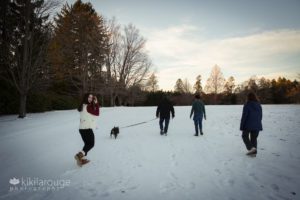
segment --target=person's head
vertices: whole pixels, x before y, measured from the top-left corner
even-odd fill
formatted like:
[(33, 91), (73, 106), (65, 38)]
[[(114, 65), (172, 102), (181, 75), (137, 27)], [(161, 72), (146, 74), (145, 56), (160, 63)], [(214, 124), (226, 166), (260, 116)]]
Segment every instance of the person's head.
[(165, 102), (169, 100), (167, 96), (168, 95), (163, 95), (162, 97), (162, 101)]
[(91, 104), (93, 100), (93, 95), (91, 93), (88, 93), (84, 94), (82, 99), (79, 105), (78, 110), (80, 113), (82, 110), (83, 104)]
[(253, 92), (249, 92), (251, 93), (248, 93), (247, 97), (247, 101), (253, 101), (258, 102), (258, 99), (255, 93)]
[(199, 99), (197, 100), (201, 99), (201, 96), (198, 94), (196, 94), (195, 97), (195, 99)]

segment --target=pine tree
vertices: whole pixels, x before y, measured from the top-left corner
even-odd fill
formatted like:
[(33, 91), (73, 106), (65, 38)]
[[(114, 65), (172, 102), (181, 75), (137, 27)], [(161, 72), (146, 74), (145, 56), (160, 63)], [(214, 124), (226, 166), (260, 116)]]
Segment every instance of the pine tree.
[(3, 72), (1, 74), (6, 74), (2, 78), (13, 85), (17, 90), (20, 96), (19, 111), (19, 117), (23, 119), (26, 115), (26, 107), (28, 95), (33, 88), (40, 85), (40, 80), (46, 78), (48, 69), (46, 58), (49, 39), (50, 39), (50, 22), (48, 21), (49, 15), (49, 9), (52, 9), (54, 5), (48, 2), (45, 3), (43, 0), (25, 0), (7, 1), (8, 0), (1, 2), (1, 14), (3, 18), (0, 20), (1, 26), (4, 30), (1, 34), (1, 39), (0, 43), (1, 47), (1, 64)]
[(108, 50), (108, 35), (104, 20), (102, 16), (97, 14), (91, 3), (84, 3), (80, 0), (77, 0), (74, 4), (70, 6), (67, 4), (64, 5), (61, 11), (57, 16), (55, 20), (56, 23), (54, 31), (54, 37), (51, 44), (50, 53), (51, 60), (54, 67), (53, 69), (57, 79), (67, 79), (71, 81), (72, 85), (76, 88), (78, 93), (82, 94), (88, 91), (96, 90), (97, 80), (101, 80), (106, 53)]
[(176, 82), (174, 89), (176, 91), (174, 92), (183, 93), (185, 92), (184, 85), (183, 81), (179, 78)]
[(200, 94), (202, 93), (202, 89), (201, 80), (201, 78), (202, 80), (201, 75), (198, 75), (196, 78), (196, 82), (193, 87), (195, 91), (195, 93)]
[(225, 92), (228, 94), (232, 94), (234, 92), (235, 84), (235, 80), (233, 76), (230, 76), (224, 86)]
[(156, 75), (153, 73), (152, 73), (148, 80), (146, 84), (146, 90), (153, 92), (157, 91), (159, 87), (158, 86), (158, 81)]

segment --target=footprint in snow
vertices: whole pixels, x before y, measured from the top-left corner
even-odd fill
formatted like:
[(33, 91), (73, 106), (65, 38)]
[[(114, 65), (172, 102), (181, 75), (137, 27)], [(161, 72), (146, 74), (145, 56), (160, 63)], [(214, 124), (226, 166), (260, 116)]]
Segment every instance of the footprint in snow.
[(281, 189), (277, 186), (279, 185), (273, 184), (271, 184), (271, 188), (275, 191), (279, 191)]
[(250, 178), (251, 177), (256, 181), (260, 180), (256, 177), (255, 173), (249, 173)]
[(168, 183), (164, 182), (162, 183), (160, 183), (160, 193), (166, 193), (170, 191), (176, 190), (176, 186), (175, 184), (171, 182), (166, 182)]
[(173, 166), (177, 166), (178, 164), (175, 158), (176, 158), (176, 154), (172, 154), (171, 159), (172, 157), (172, 164)]
[(169, 174), (169, 177), (176, 181), (178, 180), (177, 176), (173, 173), (171, 171)]
[(190, 182), (189, 185), (189, 189), (195, 189), (196, 188), (196, 184), (194, 182)]
[(271, 153), (274, 155), (278, 157), (280, 157), (280, 154), (276, 153)]
[(231, 187), (232, 186), (236, 183), (235, 182), (233, 179), (230, 179), (227, 181)]
[(103, 192), (100, 196), (100, 197), (104, 197), (102, 198), (110, 196), (110, 193), (106, 191), (107, 192)]
[(214, 173), (218, 173), (216, 174), (221, 175), (222, 174), (220, 170), (218, 169), (213, 170), (216, 172)]
[(101, 185), (102, 183), (103, 182), (99, 181), (95, 183), (98, 185)]

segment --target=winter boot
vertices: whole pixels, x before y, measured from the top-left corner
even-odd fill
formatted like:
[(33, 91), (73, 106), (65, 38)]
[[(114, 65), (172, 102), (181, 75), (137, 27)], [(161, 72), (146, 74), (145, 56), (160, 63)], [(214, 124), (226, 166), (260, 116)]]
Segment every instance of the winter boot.
[(82, 159), (84, 156), (83, 152), (82, 151), (78, 153), (74, 156), (74, 157), (77, 162), (77, 165), (80, 166), (81, 166)]
[(200, 131), (200, 135), (203, 135), (203, 131), (201, 129)]
[(253, 155), (257, 154), (257, 149), (254, 147), (252, 147), (250, 151), (248, 151), (246, 155)]
[(81, 166), (86, 164), (90, 162), (91, 161), (83, 157), (81, 160)]
[(160, 132), (160, 135), (163, 135), (164, 133), (162, 129)]
[(195, 133), (194, 136), (199, 136), (198, 133)]

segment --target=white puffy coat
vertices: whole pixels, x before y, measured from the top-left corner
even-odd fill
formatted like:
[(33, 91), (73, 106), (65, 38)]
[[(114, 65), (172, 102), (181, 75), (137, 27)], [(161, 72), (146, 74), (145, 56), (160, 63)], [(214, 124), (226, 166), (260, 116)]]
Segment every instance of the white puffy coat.
[(80, 122), (79, 129), (95, 129), (96, 125), (97, 117), (99, 117), (92, 114), (87, 111), (87, 105), (85, 104), (83, 104), (83, 108), (81, 112), (80, 113)]

